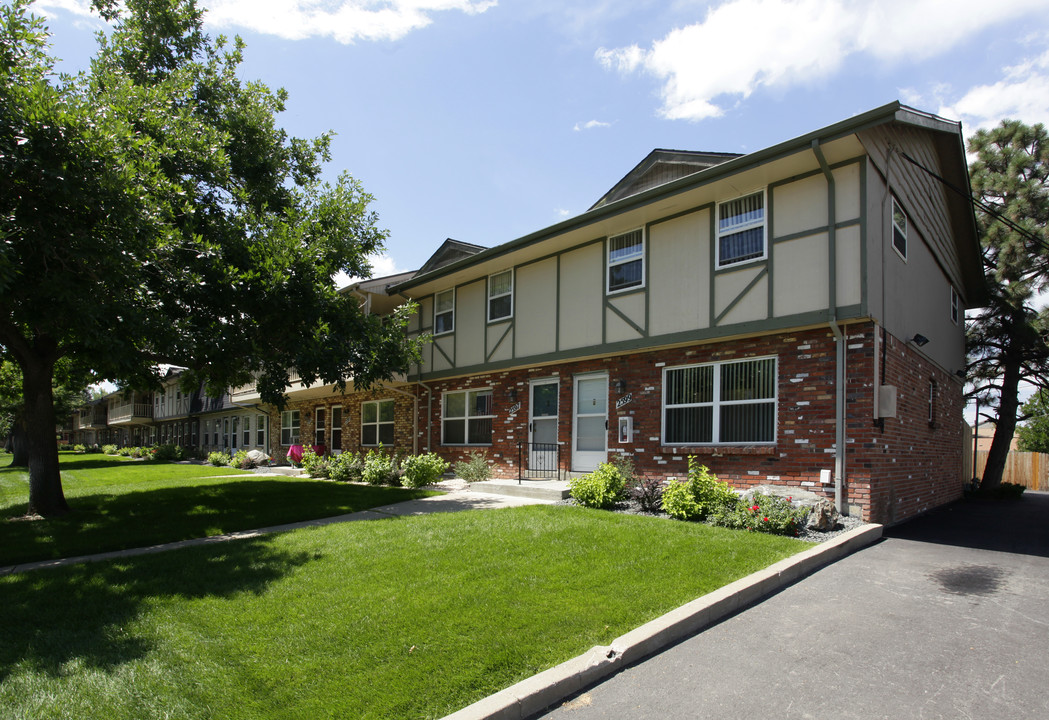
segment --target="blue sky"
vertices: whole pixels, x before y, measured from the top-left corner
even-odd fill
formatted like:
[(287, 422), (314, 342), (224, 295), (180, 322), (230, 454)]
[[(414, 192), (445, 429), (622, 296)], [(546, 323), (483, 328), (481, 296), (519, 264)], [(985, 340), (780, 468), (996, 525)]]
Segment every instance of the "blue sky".
[[(967, 134), (1007, 117), (1049, 124), (1049, 0), (862, 0), (721, 0), (714, 2), (607, 0), (202, 0), (211, 34), (241, 35), (247, 44), (242, 76), (289, 90), (288, 111), (279, 119), (292, 136), (309, 137), (335, 130), (330, 177), (348, 169), (373, 194), (381, 225), (390, 231), (386, 256), (373, 261), (377, 275), (418, 268), (447, 236), (486, 247), (506, 242), (584, 211), (654, 148), (739, 152), (754, 151), (895, 100), (963, 122)], [(48, 17), (55, 51), (68, 71), (82, 68), (95, 49), (93, 32), (106, 27), (88, 11), (86, 0), (37, 0), (35, 11)]]

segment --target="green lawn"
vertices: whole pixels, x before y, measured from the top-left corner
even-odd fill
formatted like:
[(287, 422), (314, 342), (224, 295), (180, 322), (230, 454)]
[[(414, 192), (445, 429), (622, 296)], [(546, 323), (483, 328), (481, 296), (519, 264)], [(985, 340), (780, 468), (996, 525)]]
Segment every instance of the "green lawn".
[(653, 518), (623, 515), (568, 506), (532, 506), (342, 524), (116, 561), (45, 570), (0, 578), (3, 631), (0, 635), (0, 704), (5, 718), (286, 718), (437, 718), (617, 636), (685, 602), (810, 546), (797, 540)]
[(429, 491), (341, 484), (305, 478), (261, 477), (249, 472), (203, 465), (149, 463), (112, 456), (60, 453), (64, 492), (74, 512), (64, 518), (29, 521), (8, 521), (25, 514), (28, 501), (28, 473), (9, 467), (10, 455), (0, 453), (0, 566), (30, 561), (64, 557), (136, 547), (343, 514), (433, 494)]

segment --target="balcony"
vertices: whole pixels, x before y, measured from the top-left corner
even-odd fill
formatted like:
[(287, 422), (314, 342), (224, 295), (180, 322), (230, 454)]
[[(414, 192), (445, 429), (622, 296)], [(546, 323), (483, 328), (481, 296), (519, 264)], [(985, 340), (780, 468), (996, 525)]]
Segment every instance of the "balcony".
[(81, 430), (96, 429), (103, 429), (108, 426), (106, 408), (102, 408), (85, 412), (80, 415), (77, 422), (77, 428)]
[(153, 418), (153, 406), (149, 403), (127, 403), (129, 404), (115, 405), (111, 406), (109, 410), (109, 425), (136, 424), (140, 424), (150, 422)]

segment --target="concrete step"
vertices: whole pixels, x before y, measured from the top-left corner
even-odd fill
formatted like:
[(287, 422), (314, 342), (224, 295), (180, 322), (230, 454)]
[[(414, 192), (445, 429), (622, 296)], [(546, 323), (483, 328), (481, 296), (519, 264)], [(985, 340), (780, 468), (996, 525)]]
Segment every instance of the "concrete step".
[(469, 491), (528, 498), (557, 502), (569, 497), (568, 482), (563, 481), (522, 479), (519, 484), (517, 480), (501, 479), (492, 479), (487, 481), (472, 483), (469, 487)]

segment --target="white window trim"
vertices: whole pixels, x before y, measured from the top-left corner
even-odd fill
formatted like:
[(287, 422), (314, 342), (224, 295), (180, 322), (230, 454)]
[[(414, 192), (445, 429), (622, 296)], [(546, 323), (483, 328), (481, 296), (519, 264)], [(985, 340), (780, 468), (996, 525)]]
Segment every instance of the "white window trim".
[[(342, 444), (343, 427), (345, 423), (344, 406), (340, 404), (331, 406), (330, 411), (331, 411), (329, 425), (330, 425), (331, 443), (330, 449), (334, 451), (335, 439), (335, 432), (338, 431), (339, 435), (339, 449), (342, 449)], [(340, 415), (339, 423), (337, 426), (334, 421), (336, 408)]]
[[(327, 434), (327, 407), (319, 407), (315, 409), (315, 418), (313, 437), (314, 445), (325, 445), (325, 441)], [(317, 435), (319, 429), (321, 436), (321, 442), (317, 442)]]
[(241, 434), (242, 432), (241, 445), (242, 448), (253, 447), (253, 437), (252, 430), (251, 415), (244, 415), (241, 420)]
[[(486, 443), (450, 443), (445, 441), (445, 422), (449, 420), (461, 420), (464, 425), (464, 438), (469, 439), (469, 419), (493, 419), (493, 437), (495, 432), (494, 421), (497, 415), (469, 415), (469, 397), (470, 393), (487, 392), (492, 392), (494, 409), (494, 389), (490, 387), (480, 387), (451, 391), (442, 392), (441, 405), (441, 444), (453, 447), (489, 447), (493, 444), (491, 440)], [(450, 417), (445, 416), (446, 396), (460, 394), (466, 395), (465, 414), (462, 418), (458, 416)]]
[[(513, 267), (499, 272), (493, 273), (488, 276), (487, 289), (487, 323), (502, 322), (513, 318), (514, 314), (514, 291), (515, 273)], [(493, 318), (491, 313), (492, 307), (492, 300), (498, 299), (507, 296), (510, 298), (510, 310), (507, 315), (497, 318)], [(510, 274), (510, 286), (509, 291), (495, 295), (492, 294), (491, 278), (505, 274)]]
[[(663, 368), (662, 381), (660, 425), (660, 440), (662, 445), (670, 447), (703, 446), (732, 446), (775, 445), (778, 440), (778, 355), (769, 355), (725, 361), (689, 364)], [(774, 371), (776, 379), (773, 398), (720, 402), (720, 376), (721, 368), (727, 365), (768, 360), (774, 360)], [(773, 429), (772, 440), (768, 441), (726, 442), (720, 441), (720, 415), (718, 411), (722, 405), (766, 404), (773, 402)], [(691, 443), (669, 442), (666, 437), (666, 409), (682, 407), (712, 407), (712, 442), (697, 442)], [(667, 405), (667, 374), (672, 371), (705, 366), (713, 367), (713, 398), (710, 402)]]
[[(769, 252), (768, 221), (768, 196), (767, 187), (752, 191), (718, 202), (715, 209), (714, 222), (715, 236), (714, 240), (715, 250), (715, 270), (741, 267), (751, 263), (761, 262), (767, 260)], [(761, 256), (742, 260), (727, 261), (723, 266), (720, 255), (720, 241), (722, 234), (720, 227), (720, 209), (722, 205), (761, 193), (762, 199), (762, 222), (735, 228), (727, 234), (733, 234), (756, 227), (762, 227), (763, 243), (763, 248)]]
[[(379, 447), (382, 443), (380, 437), (380, 430), (382, 425), (392, 425), (396, 432), (396, 415), (392, 421), (380, 421), (380, 403), (393, 403), (394, 413), (396, 413), (396, 400), (389, 398), (365, 401), (361, 402), (361, 447)], [(365, 422), (364, 415), (364, 407), (373, 404), (376, 406), (376, 420), (373, 422)], [(376, 443), (368, 443), (364, 442), (364, 428), (367, 426), (375, 426), (376, 432), (375, 431)]]
[[(455, 329), (456, 293), (454, 287), (449, 289), (437, 292), (433, 295), (433, 336), (439, 336), (453, 333)], [(451, 312), (451, 327), (447, 330), (437, 332), (437, 319), (438, 315), (443, 315)], [(452, 305), (450, 310), (438, 312), (438, 297), (447, 293), (451, 293), (452, 301)]]
[[(909, 247), (909, 227), (911, 223), (909, 216), (903, 208), (895, 196), (893, 195), (890, 212), (890, 224), (891, 230), (889, 238), (890, 244), (895, 253), (906, 263)], [(895, 240), (895, 233), (898, 228), (903, 236), (904, 248), (902, 252), (897, 247)], [(896, 210), (904, 217), (906, 226), (901, 228), (896, 223)]]
[(267, 448), (267, 441), (268, 419), (266, 415), (262, 414), (256, 414), (255, 431), (255, 435), (256, 447)]
[[(605, 273), (606, 295), (612, 295), (640, 290), (646, 287), (647, 278), (646, 269), (646, 246), (647, 240), (645, 230), (642, 226), (623, 232), (608, 236), (605, 245)], [(621, 288), (611, 289), (610, 284), (610, 269), (618, 265), (637, 261), (641, 261), (641, 280), (639, 284)], [(635, 232), (640, 232), (641, 242), (639, 255), (612, 261), (610, 257), (611, 251), (611, 241), (616, 238), (631, 234)]]
[[(281, 418), (280, 441), (282, 447), (289, 447), (292, 445), (301, 444), (301, 412), (299, 415), (299, 423), (297, 426), (290, 423), (293, 413), (299, 413), (299, 411), (286, 410), (281, 412)], [(289, 431), (289, 443), (284, 443), (284, 431), (287, 427)], [(289, 424), (285, 426), (285, 417), (288, 416)], [(295, 430), (298, 434), (297, 438)]]

